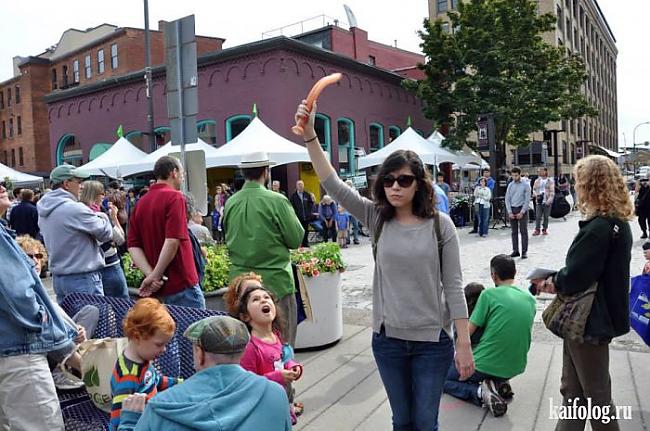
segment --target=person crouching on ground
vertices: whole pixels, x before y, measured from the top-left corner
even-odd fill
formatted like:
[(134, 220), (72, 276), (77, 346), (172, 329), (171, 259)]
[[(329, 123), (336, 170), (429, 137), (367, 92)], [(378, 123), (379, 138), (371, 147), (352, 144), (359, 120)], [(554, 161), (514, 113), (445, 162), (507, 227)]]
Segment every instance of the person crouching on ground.
[(165, 352), (167, 344), (175, 332), (176, 324), (164, 305), (154, 298), (145, 298), (137, 301), (133, 307), (128, 311), (123, 324), (124, 333), (128, 338), (129, 342), (125, 350), (119, 354), (111, 380), (112, 407), (111, 412), (111, 429), (116, 430), (120, 424), (122, 405), (123, 400), (133, 393), (143, 393), (148, 401), (158, 393), (182, 381), (176, 378), (161, 376), (153, 365), (151, 361)]
[(497, 255), (490, 261), (491, 275), (496, 287), (482, 291), (470, 318), (469, 328), (471, 335), (479, 328), (486, 328), (477, 346), (473, 348), (476, 371), (468, 380), (461, 380), (460, 375), (454, 364), (450, 367), (444, 387), (444, 391), (453, 396), (487, 408), (496, 417), (504, 415), (507, 410), (506, 400), (513, 396), (508, 380), (524, 372), (527, 362), (527, 356), (531, 342), (531, 334), (535, 311), (535, 298), (527, 291), (522, 290), (515, 286), (516, 267), (513, 258), (505, 255)]
[(199, 430), (243, 431), (257, 430), (291, 431), (291, 426), (287, 398), (281, 387), (265, 378), (246, 371), (239, 364), (241, 356), (249, 342), (249, 333), (244, 323), (228, 316), (212, 316), (194, 323), (187, 328), (183, 335), (192, 343), (194, 366), (197, 372), (183, 383), (163, 392), (145, 404), (146, 398), (145, 394), (134, 394), (125, 399), (123, 405), (123, 420), (120, 425), (119, 431)]

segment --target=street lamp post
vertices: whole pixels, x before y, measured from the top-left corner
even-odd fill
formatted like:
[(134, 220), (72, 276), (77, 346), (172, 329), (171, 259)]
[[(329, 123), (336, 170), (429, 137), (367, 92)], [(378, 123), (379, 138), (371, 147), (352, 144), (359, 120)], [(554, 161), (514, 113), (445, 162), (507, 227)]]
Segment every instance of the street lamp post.
[(636, 176), (637, 163), (637, 159), (638, 159), (636, 151), (636, 139), (635, 137), (637, 128), (643, 125), (650, 125), (650, 121), (646, 121), (638, 124), (634, 127), (633, 132), (633, 143), (634, 163), (634, 173)]

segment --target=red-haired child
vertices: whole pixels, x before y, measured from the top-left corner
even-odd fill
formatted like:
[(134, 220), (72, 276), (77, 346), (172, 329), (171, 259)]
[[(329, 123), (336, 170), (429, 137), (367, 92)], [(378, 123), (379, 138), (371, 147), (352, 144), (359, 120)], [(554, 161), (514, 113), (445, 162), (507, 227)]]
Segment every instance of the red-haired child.
[(123, 399), (134, 393), (145, 393), (149, 399), (158, 393), (182, 381), (183, 379), (161, 376), (150, 362), (165, 352), (167, 344), (174, 334), (176, 327), (175, 322), (164, 305), (154, 298), (139, 299), (128, 312), (123, 323), (123, 330), (129, 341), (127, 347), (118, 357), (111, 379), (112, 407), (111, 412), (111, 429), (118, 429)]

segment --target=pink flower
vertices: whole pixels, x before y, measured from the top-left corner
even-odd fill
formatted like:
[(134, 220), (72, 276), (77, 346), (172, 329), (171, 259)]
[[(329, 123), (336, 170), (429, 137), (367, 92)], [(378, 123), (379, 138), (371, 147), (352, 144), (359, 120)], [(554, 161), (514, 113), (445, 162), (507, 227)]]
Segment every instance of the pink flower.
[(325, 264), (328, 266), (330, 266), (334, 263), (330, 260), (332, 259), (327, 258), (325, 262)]
[(319, 271), (316, 269), (315, 269), (312, 274), (314, 277), (315, 277), (319, 275)]

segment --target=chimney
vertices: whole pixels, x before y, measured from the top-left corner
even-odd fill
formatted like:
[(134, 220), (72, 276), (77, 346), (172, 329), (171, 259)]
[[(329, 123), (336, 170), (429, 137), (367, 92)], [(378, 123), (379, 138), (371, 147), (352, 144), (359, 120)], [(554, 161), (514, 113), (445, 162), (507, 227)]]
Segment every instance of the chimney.
[(25, 58), (20, 56), (14, 56), (13, 59), (13, 77), (19, 76), (20, 74), (20, 70), (19, 66), (25, 61)]
[(168, 22), (164, 20), (159, 20), (158, 23), (158, 31), (164, 32), (165, 28), (165, 27)]
[(367, 63), (369, 58), (368, 33), (365, 31), (357, 27), (352, 27), (350, 31), (353, 37), (354, 55), (355, 59), (363, 63)]

